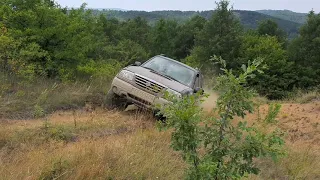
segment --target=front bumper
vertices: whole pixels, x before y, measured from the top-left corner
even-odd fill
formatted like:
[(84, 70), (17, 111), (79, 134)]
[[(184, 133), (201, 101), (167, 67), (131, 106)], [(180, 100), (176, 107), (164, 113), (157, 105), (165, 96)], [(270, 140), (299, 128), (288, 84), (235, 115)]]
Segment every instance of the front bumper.
[(158, 97), (154, 95), (142, 90), (127, 82), (122, 80), (117, 77), (115, 77), (112, 83), (111, 87), (113, 92), (118, 95), (126, 98), (128, 101), (133, 103), (140, 107), (150, 109), (152, 109), (158, 104), (162, 105), (170, 102), (160, 97)]

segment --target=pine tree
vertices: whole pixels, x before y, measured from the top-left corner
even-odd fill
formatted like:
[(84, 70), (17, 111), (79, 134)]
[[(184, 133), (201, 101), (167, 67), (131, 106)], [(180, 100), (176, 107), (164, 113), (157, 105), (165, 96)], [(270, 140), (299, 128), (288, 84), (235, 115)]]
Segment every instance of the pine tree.
[(300, 36), (292, 42), (289, 48), (289, 60), (296, 62), (296, 70), (299, 74), (299, 81), (298, 86), (302, 88), (307, 88), (318, 85), (320, 84), (320, 25), (320, 14), (315, 14), (312, 10), (308, 16), (307, 23), (303, 25), (300, 31)]
[(242, 27), (239, 20), (233, 13), (232, 8), (229, 8), (229, 1), (223, 0), (217, 3), (217, 8), (214, 12), (211, 18), (206, 24), (202, 32), (197, 36), (196, 41), (196, 46), (193, 51), (189, 60), (194, 61), (198, 61), (200, 66), (202, 66), (205, 71), (212, 71), (213, 66), (210, 60), (212, 56), (216, 55), (221, 57), (227, 61), (227, 68), (239, 68), (240, 64), (237, 59), (239, 55), (239, 51), (241, 44), (241, 39)]
[(165, 54), (166, 56), (173, 57), (174, 51), (174, 39), (176, 38), (177, 32), (178, 23), (175, 21), (171, 20), (167, 20), (161, 19), (156, 24), (151, 33), (152, 39), (152, 55)]
[(285, 45), (286, 45), (286, 35), (284, 31), (278, 27), (278, 25), (275, 21), (268, 19), (260, 22), (257, 30), (258, 34), (263, 36), (265, 35), (269, 36), (273, 36), (277, 37), (277, 40)]
[(174, 57), (178, 59), (183, 59), (190, 55), (191, 51), (195, 44), (195, 38), (203, 28), (205, 23), (206, 23), (206, 19), (200, 16), (195, 16), (180, 26), (179, 27), (175, 41), (175, 48)]

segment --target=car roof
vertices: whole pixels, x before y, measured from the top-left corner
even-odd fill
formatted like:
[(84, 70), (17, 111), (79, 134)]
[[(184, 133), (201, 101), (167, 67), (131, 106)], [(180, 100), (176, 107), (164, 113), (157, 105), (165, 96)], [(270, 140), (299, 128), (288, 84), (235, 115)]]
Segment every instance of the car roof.
[(171, 58), (161, 55), (157, 55), (151, 58), (146, 62), (144, 63), (146, 63), (151, 60), (157, 57), (160, 57), (165, 59), (168, 60), (172, 61), (185, 67), (187, 67), (187, 68), (192, 70), (198, 73), (199, 73), (199, 70), (198, 70), (187, 65)]

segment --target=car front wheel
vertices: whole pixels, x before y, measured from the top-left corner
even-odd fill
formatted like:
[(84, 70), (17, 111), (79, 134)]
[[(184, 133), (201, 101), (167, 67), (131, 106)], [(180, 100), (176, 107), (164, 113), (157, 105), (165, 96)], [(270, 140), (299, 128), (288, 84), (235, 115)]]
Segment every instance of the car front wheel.
[(125, 110), (127, 108), (128, 104), (127, 99), (124, 97), (122, 97), (116, 94), (111, 90), (113, 89), (110, 89), (107, 94), (106, 97), (106, 104), (109, 109), (114, 109)]

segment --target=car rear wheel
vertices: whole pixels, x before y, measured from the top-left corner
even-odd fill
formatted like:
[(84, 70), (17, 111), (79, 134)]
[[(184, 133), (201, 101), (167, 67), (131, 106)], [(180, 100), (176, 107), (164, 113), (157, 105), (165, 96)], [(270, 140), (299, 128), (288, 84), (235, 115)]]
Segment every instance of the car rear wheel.
[(125, 110), (127, 108), (128, 104), (127, 99), (124, 97), (122, 97), (116, 94), (111, 90), (113, 89), (110, 89), (107, 94), (106, 97), (106, 104), (109, 109), (114, 109)]

